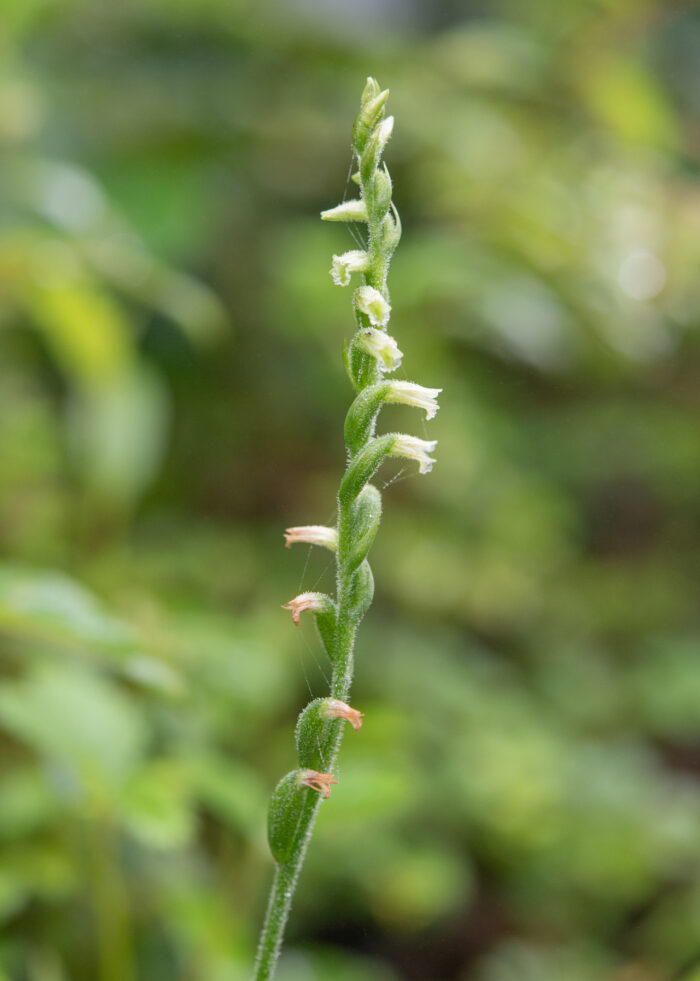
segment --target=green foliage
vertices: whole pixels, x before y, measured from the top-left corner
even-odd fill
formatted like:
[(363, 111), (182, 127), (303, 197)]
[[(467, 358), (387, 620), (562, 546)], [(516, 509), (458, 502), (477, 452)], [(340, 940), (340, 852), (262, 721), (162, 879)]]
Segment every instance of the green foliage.
[[(698, 447), (697, 13), (691, 4), (546, 2), (376, 5), (297, 2), (6, 0), (0, 75), (0, 627), (2, 716), (0, 754), (0, 977), (12, 981), (247, 980), (270, 871), (264, 830), (267, 798), (279, 775), (296, 765), (290, 736), (299, 705), (326, 692), (329, 666), (311, 622), (293, 631), (280, 607), (293, 588), (332, 591), (329, 556), (281, 550), (280, 527), (294, 520), (328, 520), (343, 453), (338, 425), (350, 396), (338, 349), (345, 340), (351, 377), (366, 385), (367, 349), (350, 341), (346, 299), (328, 277), (328, 252), (359, 248), (342, 223), (322, 225), (313, 216), (330, 202), (359, 193), (348, 169), (347, 129), (359, 79), (374, 70), (393, 90), (392, 182), (407, 233), (392, 263), (392, 319), (406, 363), (446, 388), (434, 430), (441, 454), (429, 484), (405, 479), (404, 460), (386, 461), (375, 482), (395, 481), (372, 554), (377, 599), (362, 628), (353, 698), (366, 714), (360, 738), (345, 739), (338, 785), (323, 808), (300, 887), (280, 978), (487, 980), (694, 980), (697, 970), (700, 684), (697, 607), (699, 464)], [(380, 432), (403, 428), (406, 408), (384, 405)]]

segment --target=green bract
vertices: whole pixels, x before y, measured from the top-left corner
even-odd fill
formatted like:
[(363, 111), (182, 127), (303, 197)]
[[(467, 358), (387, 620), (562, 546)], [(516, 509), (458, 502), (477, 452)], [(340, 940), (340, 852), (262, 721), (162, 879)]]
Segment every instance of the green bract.
[[(352, 301), (358, 331), (345, 350), (345, 362), (351, 380), (358, 393), (347, 414), (344, 430), (349, 462), (338, 491), (336, 567), (337, 591), (335, 599), (320, 593), (304, 592), (286, 605), (297, 623), (301, 612), (312, 612), (333, 667), (330, 697), (311, 701), (298, 718), (296, 740), (299, 768), (282, 778), (271, 799), (268, 824), (270, 845), (277, 867), (256, 964), (256, 981), (272, 977), (297, 879), (320, 800), (329, 796), (345, 719), (359, 730), (362, 715), (347, 704), (353, 671), (353, 654), (357, 627), (373, 600), (374, 582), (367, 556), (379, 525), (382, 507), (380, 490), (368, 483), (388, 455), (417, 460), (421, 472), (427, 472), (433, 462), (429, 454), (436, 443), (401, 433), (374, 435), (378, 414), (384, 402), (397, 402), (422, 408), (430, 418), (436, 412), (438, 389), (428, 389), (414, 383), (386, 381), (384, 376), (397, 368), (402, 357), (395, 340), (385, 332), (392, 310), (386, 281), (390, 260), (401, 234), (401, 223), (391, 200), (392, 180), (381, 159), (393, 129), (393, 117), (384, 118), (387, 95), (371, 77), (364, 88), (360, 112), (353, 127), (353, 149), (358, 171), (353, 178), (360, 188), (361, 196), (322, 213), (323, 220), (367, 222), (366, 247), (334, 256), (331, 274), (336, 285), (345, 286), (356, 280)], [(287, 530), (287, 544), (299, 541), (328, 546), (333, 534), (323, 526), (311, 525)]]

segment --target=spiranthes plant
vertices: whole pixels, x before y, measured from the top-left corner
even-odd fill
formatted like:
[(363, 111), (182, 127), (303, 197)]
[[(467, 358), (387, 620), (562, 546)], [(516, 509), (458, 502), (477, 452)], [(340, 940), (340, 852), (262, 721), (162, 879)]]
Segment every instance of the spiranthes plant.
[(384, 117), (388, 93), (369, 77), (363, 92), (360, 111), (352, 129), (353, 156), (358, 168), (353, 176), (360, 196), (321, 213), (324, 221), (361, 222), (366, 228), (366, 247), (333, 256), (331, 274), (336, 285), (349, 286), (353, 276), (362, 277), (352, 295), (357, 331), (345, 350), (345, 366), (357, 394), (347, 413), (344, 431), (348, 463), (338, 490), (336, 527), (310, 525), (287, 528), (285, 544), (308, 543), (330, 549), (336, 556), (336, 596), (304, 591), (284, 605), (296, 624), (304, 611), (313, 614), (322, 643), (333, 667), (329, 697), (313, 699), (300, 714), (296, 728), (298, 767), (283, 777), (273, 793), (268, 816), (268, 837), (276, 868), (255, 968), (255, 981), (272, 978), (296, 885), (321, 800), (329, 798), (345, 721), (359, 731), (363, 714), (348, 704), (353, 673), (353, 654), (357, 630), (373, 599), (374, 583), (367, 556), (379, 526), (382, 502), (379, 490), (369, 482), (388, 455), (417, 460), (421, 474), (430, 471), (435, 442), (399, 433), (375, 434), (377, 418), (383, 403), (401, 403), (423, 409), (430, 420), (436, 412), (439, 389), (387, 378), (401, 363), (402, 353), (387, 331), (391, 310), (387, 279), (390, 261), (401, 235), (400, 219), (392, 200), (392, 181), (382, 157), (393, 128), (393, 117)]

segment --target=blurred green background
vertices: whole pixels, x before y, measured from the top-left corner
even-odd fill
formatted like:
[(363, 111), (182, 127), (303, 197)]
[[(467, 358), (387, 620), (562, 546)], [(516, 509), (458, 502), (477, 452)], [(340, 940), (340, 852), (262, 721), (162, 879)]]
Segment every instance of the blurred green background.
[(698, 612), (700, 513), (700, 185), (700, 12), (696, 4), (660, 0), (118, 0), (1, 0), (0, 18), (0, 980), (8, 981), (246, 981), (272, 870), (264, 832), (267, 796), (295, 761), (292, 727), (309, 694), (325, 694), (328, 669), (310, 623), (294, 629), (280, 604), (331, 579), (326, 557), (281, 547), (285, 525), (330, 520), (343, 459), (342, 418), (351, 396), (340, 353), (352, 327), (348, 290), (337, 290), (328, 275), (331, 254), (353, 246), (347, 228), (317, 220), (347, 192), (349, 132), (366, 74), (389, 86), (397, 125), (387, 154), (405, 234), (392, 266), (393, 332), (406, 356), (399, 376), (444, 388), (441, 413), (427, 428), (412, 409), (384, 409), (383, 425), (440, 440), (434, 474), (415, 480), (413, 467), (385, 467), (385, 519), (373, 553), (377, 599), (361, 631), (353, 703), (367, 714), (361, 734), (346, 734), (338, 786), (322, 812), (295, 906), (279, 981), (667, 981), (700, 980), (700, 662)]

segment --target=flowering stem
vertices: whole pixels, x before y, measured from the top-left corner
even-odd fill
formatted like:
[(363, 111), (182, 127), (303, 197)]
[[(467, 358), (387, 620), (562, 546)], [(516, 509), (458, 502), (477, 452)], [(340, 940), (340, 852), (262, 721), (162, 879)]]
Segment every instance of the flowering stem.
[(254, 981), (264, 981), (273, 975), (296, 885), (321, 800), (330, 796), (345, 720), (359, 730), (362, 714), (347, 704), (352, 680), (354, 645), (358, 627), (373, 599), (374, 584), (367, 557), (381, 518), (381, 494), (369, 481), (387, 456), (401, 456), (417, 460), (421, 473), (430, 470), (435, 442), (397, 433), (375, 436), (376, 419), (384, 402), (399, 402), (424, 409), (429, 418), (437, 411), (437, 390), (406, 382), (382, 381), (382, 375), (397, 368), (402, 357), (395, 340), (385, 332), (391, 311), (387, 282), (388, 265), (401, 235), (400, 219), (391, 201), (392, 183), (386, 166), (380, 167), (381, 156), (393, 129), (393, 117), (383, 118), (387, 95), (371, 77), (363, 92), (361, 108), (353, 128), (353, 149), (359, 172), (354, 176), (362, 196), (321, 214), (326, 220), (367, 222), (367, 251), (355, 250), (333, 258), (331, 274), (337, 285), (348, 285), (353, 274), (362, 274), (364, 282), (352, 295), (357, 331), (346, 350), (346, 369), (358, 394), (344, 421), (349, 463), (339, 488), (336, 529), (311, 524), (286, 530), (287, 545), (303, 541), (332, 549), (336, 556), (336, 598), (313, 592), (302, 593), (286, 604), (296, 624), (302, 612), (313, 612), (323, 645), (333, 665), (330, 696), (312, 701), (300, 715), (295, 734), (300, 767), (284, 776), (273, 793), (268, 816), (268, 839), (277, 865), (255, 967)]

